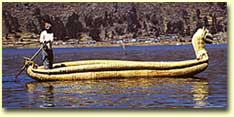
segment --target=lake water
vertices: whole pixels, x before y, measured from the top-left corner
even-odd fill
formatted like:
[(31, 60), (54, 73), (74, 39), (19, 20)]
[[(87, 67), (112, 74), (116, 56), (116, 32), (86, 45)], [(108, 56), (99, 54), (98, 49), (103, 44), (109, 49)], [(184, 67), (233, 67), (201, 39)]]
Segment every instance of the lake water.
[[(227, 44), (222, 44), (218, 45), (206, 45), (209, 56), (209, 67), (203, 72), (189, 78), (141, 78), (119, 79), (95, 80), (75, 81), (45, 82), (40, 82), (33, 80), (24, 73), (22, 73), (16, 82), (14, 78), (15, 74), (19, 71), (23, 64), (23, 56), (31, 57), (35, 53), (37, 49), (3, 49), (2, 56), (2, 103), (4, 108), (227, 108)], [(120, 47), (107, 47), (85, 48), (65, 48), (54, 49), (55, 62), (72, 61), (79, 60), (102, 59), (132, 60), (143, 61), (169, 61), (186, 60), (195, 58), (194, 52), (191, 45), (181, 45), (179, 46), (128, 46), (125, 51)], [(35, 61), (41, 65), (41, 56), (38, 56)]]

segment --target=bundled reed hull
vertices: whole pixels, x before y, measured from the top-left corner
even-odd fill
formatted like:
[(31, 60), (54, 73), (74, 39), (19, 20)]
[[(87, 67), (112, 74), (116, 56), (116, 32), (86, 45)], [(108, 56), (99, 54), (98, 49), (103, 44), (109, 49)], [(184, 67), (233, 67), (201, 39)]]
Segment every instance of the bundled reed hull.
[(196, 74), (201, 72), (206, 69), (208, 65), (207, 60), (191, 60), (176, 62), (147, 62), (131, 61), (109, 60), (91, 60), (89, 61), (85, 61), (69, 62), (59, 63), (54, 65), (55, 69), (45, 69), (44, 70), (42, 66), (35, 68), (33, 64), (26, 69), (27, 73), (31, 78), (42, 81), (58, 81), (73, 80), (96, 79), (100, 79), (121, 78), (125, 78), (148, 77), (185, 77), (192, 76)]
[(207, 37), (212, 37), (208, 30), (204, 28), (200, 28), (193, 36), (192, 40), (192, 44), (196, 55), (196, 59), (192, 60), (181, 61), (169, 62), (148, 62), (132, 61), (110, 60), (89, 60), (85, 61), (67, 62), (60, 63), (53, 65), (53, 69), (47, 70), (42, 67), (43, 66), (38, 67), (33, 61), (29, 60), (25, 61), (27, 75), (37, 80), (46, 81), (57, 81), (72, 80), (95, 79), (121, 78), (150, 77), (187, 77), (192, 76), (205, 70), (208, 66), (208, 61), (209, 57), (205, 48), (204, 41)]

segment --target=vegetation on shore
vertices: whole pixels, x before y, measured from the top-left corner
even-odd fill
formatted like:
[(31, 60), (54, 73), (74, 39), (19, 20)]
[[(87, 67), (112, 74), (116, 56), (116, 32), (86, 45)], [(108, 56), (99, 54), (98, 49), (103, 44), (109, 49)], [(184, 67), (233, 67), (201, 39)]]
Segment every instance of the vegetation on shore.
[(72, 47), (95, 46), (118, 46), (122, 44), (129, 45), (174, 45), (189, 44), (191, 40), (191, 37), (196, 30), (197, 29), (204, 26), (209, 29), (215, 38), (211, 43), (227, 43), (227, 4), (222, 2), (215, 3), (211, 2), (207, 3), (28, 3), (24, 2), (20, 3), (14, 2), (16, 3), (3, 3), (3, 47), (38, 47), (39, 34), (43, 29), (42, 25), (44, 21), (50, 21), (53, 26), (53, 30), (55, 37), (54, 47)]

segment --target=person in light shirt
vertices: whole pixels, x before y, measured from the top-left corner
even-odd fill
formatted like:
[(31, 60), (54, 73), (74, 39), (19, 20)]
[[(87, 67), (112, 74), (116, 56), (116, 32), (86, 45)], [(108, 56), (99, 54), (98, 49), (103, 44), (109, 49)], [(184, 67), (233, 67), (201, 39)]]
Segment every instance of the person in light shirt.
[(54, 37), (54, 35), (51, 30), (52, 25), (48, 22), (44, 22), (44, 30), (41, 32), (40, 37), (40, 43), (42, 47), (42, 55), (43, 65), (45, 69), (52, 69), (53, 67), (53, 55), (52, 44)]

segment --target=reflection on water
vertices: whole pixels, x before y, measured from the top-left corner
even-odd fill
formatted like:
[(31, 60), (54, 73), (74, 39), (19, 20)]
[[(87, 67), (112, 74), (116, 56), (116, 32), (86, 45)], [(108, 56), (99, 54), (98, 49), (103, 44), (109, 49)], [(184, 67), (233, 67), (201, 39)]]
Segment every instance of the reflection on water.
[(206, 101), (203, 101), (207, 99), (208, 93), (208, 83), (207, 81), (205, 82), (193, 82), (192, 89), (193, 99), (195, 102), (195, 106), (193, 107), (198, 108), (205, 107), (207, 105)]
[[(3, 49), (3, 56), (2, 97), (2, 103), (4, 108), (227, 108), (227, 57), (226, 44), (221, 45), (207, 45), (209, 57), (209, 65), (206, 70), (192, 78), (143, 78), (121, 79), (96, 80), (52, 82), (39, 82), (31, 79), (24, 73), (19, 77), (18, 82), (14, 82), (14, 76), (20, 68), (23, 62), (23, 55), (28, 57), (34, 54), (37, 49)], [(123, 52), (122, 47), (79, 48), (54, 49), (55, 57), (55, 62), (71, 61), (78, 60), (103, 59), (131, 60), (144, 61), (169, 61), (193, 59), (195, 57), (193, 49), (191, 45), (186, 45), (182, 46), (136, 46), (126, 47), (126, 52)], [(40, 64), (41, 62), (41, 56), (38, 56), (35, 61)]]
[[(93, 106), (97, 107), (114, 108), (122, 107), (125, 108), (127, 107), (138, 108), (155, 107), (153, 108), (162, 107), (192, 107), (199, 108), (207, 106), (206, 100), (208, 95), (208, 81), (203, 78), (138, 78), (136, 79), (122, 79), (100, 80), (73, 81), (45, 82), (31, 82), (26, 84), (27, 90), (32, 96), (29, 97), (30, 103), (33, 104), (40, 105), (40, 107), (71, 107), (88, 108)], [(154, 97), (150, 100), (147, 100), (148, 97)], [(166, 102), (164, 101), (169, 99), (170, 101)], [(38, 95), (36, 99), (34, 95)]]

